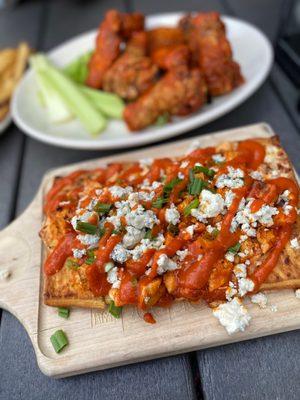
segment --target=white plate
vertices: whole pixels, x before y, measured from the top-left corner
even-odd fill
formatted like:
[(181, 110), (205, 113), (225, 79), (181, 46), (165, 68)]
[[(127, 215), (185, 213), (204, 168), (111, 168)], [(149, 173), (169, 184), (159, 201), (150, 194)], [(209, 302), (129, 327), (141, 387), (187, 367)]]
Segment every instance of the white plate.
[(0, 122), (0, 134), (2, 134), (7, 128), (10, 124), (12, 120), (11, 114), (9, 111), (5, 118), (1, 121)]
[[(160, 127), (150, 127), (141, 132), (130, 133), (123, 121), (111, 121), (105, 131), (95, 138), (90, 137), (78, 121), (74, 121), (57, 125), (49, 122), (47, 114), (40, 104), (37, 94), (37, 87), (33, 72), (29, 70), (25, 75), (14, 94), (12, 105), (12, 113), (14, 121), (21, 129), (34, 138), (50, 144), (66, 147), (82, 149), (104, 149), (121, 148), (142, 145), (175, 136), (181, 133), (203, 125), (229, 112), (248, 98), (265, 80), (270, 70), (273, 59), (273, 51), (270, 43), (263, 33), (253, 26), (243, 21), (229, 17), (221, 17), (226, 25), (229, 39), (233, 49), (234, 57), (240, 65), (246, 82), (231, 93), (214, 99), (211, 104), (205, 106), (197, 112), (183, 118), (175, 118), (172, 122)], [(81, 35), (57, 47), (49, 53), (49, 57), (57, 66), (64, 66), (78, 56), (94, 47), (94, 43), (96, 31), (92, 31)], [(164, 25), (174, 26), (183, 13), (172, 13), (149, 16), (146, 21), (147, 27), (151, 28)]]

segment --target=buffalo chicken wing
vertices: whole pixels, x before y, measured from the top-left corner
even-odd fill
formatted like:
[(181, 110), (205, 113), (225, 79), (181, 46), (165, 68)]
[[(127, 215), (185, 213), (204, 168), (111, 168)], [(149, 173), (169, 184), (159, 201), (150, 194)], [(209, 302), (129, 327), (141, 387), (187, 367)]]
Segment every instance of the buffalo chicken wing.
[(192, 16), (188, 15), (181, 20), (179, 25), (183, 30), (191, 51), (195, 63), (199, 66), (205, 77), (208, 88), (208, 93), (212, 96), (216, 96), (231, 92), (236, 87), (242, 84), (244, 80), (240, 72), (239, 65), (233, 60), (231, 46), (226, 36), (225, 27), (220, 18), (219, 13), (215, 12), (201, 13)]

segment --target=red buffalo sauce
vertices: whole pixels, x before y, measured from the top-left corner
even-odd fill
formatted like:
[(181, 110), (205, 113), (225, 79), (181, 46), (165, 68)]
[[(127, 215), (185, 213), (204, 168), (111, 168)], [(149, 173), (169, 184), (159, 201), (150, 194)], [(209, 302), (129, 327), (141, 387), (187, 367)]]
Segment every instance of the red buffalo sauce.
[[(193, 300), (203, 299), (210, 301), (225, 299), (226, 286), (229, 282), (232, 270), (222, 262), (228, 249), (239, 243), (241, 235), (246, 236), (239, 227), (233, 231), (231, 227), (234, 218), (238, 212), (242, 199), (253, 198), (250, 208), (252, 213), (257, 213), (265, 204), (278, 208), (278, 213), (273, 216), (272, 228), (276, 238), (263, 263), (248, 276), (255, 284), (255, 292), (266, 281), (276, 265), (283, 250), (291, 237), (292, 229), (297, 217), (296, 207), (299, 200), (299, 190), (297, 184), (291, 179), (283, 177), (261, 181), (252, 178), (251, 172), (257, 170), (265, 159), (265, 147), (255, 140), (246, 140), (239, 143), (235, 149), (229, 151), (230, 157), (218, 164), (213, 158), (216, 152), (214, 147), (195, 150), (177, 162), (167, 158), (154, 160), (146, 173), (139, 163), (134, 163), (125, 169), (121, 163), (110, 164), (107, 168), (93, 171), (96, 180), (104, 188), (98, 196), (98, 202), (115, 206), (116, 199), (106, 188), (115, 185), (123, 187), (133, 186), (133, 192), (144, 191), (153, 197), (140, 199), (139, 204), (154, 213), (159, 222), (147, 230), (152, 239), (164, 234), (164, 245), (160, 248), (145, 248), (144, 252), (136, 259), (127, 257), (122, 264), (117, 263), (117, 282), (113, 285), (107, 281), (108, 273), (105, 268), (106, 264), (112, 261), (111, 254), (116, 245), (121, 244), (126, 233), (127, 220), (125, 215), (120, 216), (120, 226), (116, 229), (112, 222), (105, 221), (103, 232), (96, 247), (93, 251), (95, 259), (86, 269), (87, 283), (94, 296), (105, 296), (113, 289), (115, 305), (119, 307), (128, 304), (134, 304), (143, 309), (147, 309), (149, 305), (168, 306), (178, 297)], [(201, 190), (205, 189), (220, 194), (224, 198), (226, 190), (215, 185), (220, 175), (227, 173), (229, 167), (243, 171), (243, 185), (231, 188), (234, 198), (223, 215), (215, 217), (208, 223), (197, 221), (186, 209), (191, 203), (199, 198), (200, 192), (196, 194), (190, 191), (193, 179), (198, 180), (198, 185), (204, 185)], [(53, 275), (62, 268), (67, 258), (72, 256), (72, 248), (79, 245), (75, 240), (76, 232), (67, 233), (45, 261), (45, 275)], [(87, 172), (79, 171), (57, 181), (46, 197), (45, 213), (51, 213), (60, 201), (64, 200), (62, 191), (66, 185), (71, 185)], [(170, 260), (177, 257), (179, 268), (166, 272), (159, 265), (161, 255), (166, 255)], [(167, 220), (165, 212), (174, 204), (180, 214), (180, 223), (176, 226)], [(288, 191), (289, 205), (293, 209), (287, 214), (278, 199), (284, 191)], [(206, 224), (218, 224), (218, 230), (216, 235), (206, 232)], [(88, 207), (92, 197), (87, 196), (82, 200), (81, 207)], [(154, 324), (155, 320), (150, 313), (146, 313), (143, 319)], [(74, 189), (74, 196), (80, 196), (81, 185)], [(188, 251), (183, 259), (179, 260), (180, 252)], [(89, 256), (84, 255), (82, 261), (83, 265)], [(187, 232), (191, 227), (195, 232), (191, 234)], [(153, 185), (151, 189), (147, 192), (147, 185)], [(124, 198), (116, 198), (119, 204)], [(140, 188), (146, 184), (146, 189)], [(106, 218), (100, 214), (99, 218)]]

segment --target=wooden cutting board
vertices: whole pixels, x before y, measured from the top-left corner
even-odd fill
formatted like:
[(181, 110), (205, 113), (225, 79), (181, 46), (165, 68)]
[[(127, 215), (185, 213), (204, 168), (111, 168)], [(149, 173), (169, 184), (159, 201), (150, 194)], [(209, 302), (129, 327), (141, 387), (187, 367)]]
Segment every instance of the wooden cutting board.
[[(250, 325), (245, 332), (229, 336), (224, 329), (213, 316), (211, 310), (203, 303), (195, 305), (183, 301), (179, 302), (169, 309), (156, 309), (153, 313), (157, 321), (155, 325), (145, 324), (141, 313), (132, 307), (126, 307), (120, 319), (115, 319), (106, 311), (73, 309), (68, 320), (58, 317), (56, 308), (47, 307), (43, 303), (43, 277), (41, 273), (41, 266), (43, 258), (43, 247), (38, 235), (42, 220), (43, 195), (50, 186), (54, 176), (63, 175), (80, 168), (94, 168), (111, 161), (126, 161), (149, 157), (177, 156), (185, 152), (195, 139), (199, 139), (202, 147), (214, 145), (225, 140), (237, 140), (256, 137), (269, 137), (275, 134), (268, 125), (262, 123), (219, 133), (204, 135), (188, 140), (171, 143), (112, 157), (108, 157), (76, 164), (49, 171), (45, 176), (33, 201), (21, 216), (0, 233), (0, 306), (6, 309), (16, 316), (24, 326), (32, 342), (40, 369), (48, 376), (63, 377), (174, 354), (191, 351), (291, 330), (300, 328), (300, 300), (296, 299), (292, 289), (268, 294), (269, 303), (277, 306), (278, 312), (272, 311), (270, 306), (264, 309), (245, 301), (252, 317)], [(63, 329), (68, 336), (69, 344), (59, 355), (55, 353), (50, 342), (50, 336), (58, 329)]]

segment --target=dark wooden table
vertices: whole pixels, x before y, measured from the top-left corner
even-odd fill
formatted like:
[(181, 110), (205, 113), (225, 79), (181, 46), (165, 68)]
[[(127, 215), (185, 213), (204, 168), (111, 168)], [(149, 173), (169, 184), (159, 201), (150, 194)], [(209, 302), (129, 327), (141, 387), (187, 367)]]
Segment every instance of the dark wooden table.
[[(3, 311), (0, 328), (0, 400), (23, 399), (81, 399), (125, 399), (164, 399), (168, 400), (203, 399), (300, 399), (300, 335), (298, 331), (192, 353), (152, 361), (60, 380), (54, 380), (46, 377), (38, 370), (33, 349), (25, 331), (19, 322), (7, 312)], [(25, 38), (37, 50), (48, 50), (65, 40), (97, 26), (107, 8), (131, 11), (138, 10), (147, 13), (187, 10), (215, 10), (245, 19), (259, 26), (274, 43), (276, 38), (282, 7), (286, 6), (286, 0), (171, 0), (167, 1), (157, 0), (140, 1), (136, 0), (103, 0), (77, 1), (66, 0), (38, 1), (22, 1), (15, 9), (0, 11), (0, 46), (12, 45)], [(99, 156), (109, 153), (67, 150), (48, 146), (23, 135), (13, 124), (0, 139), (0, 226), (4, 227), (24, 209), (33, 197), (44, 172), (52, 167)], [(194, 135), (261, 121), (269, 122), (280, 136), (283, 144), (299, 172), (300, 163), (299, 119), (295, 109), (296, 90), (275, 64), (270, 77), (252, 97), (231, 113), (208, 125), (185, 134), (186, 138)]]

